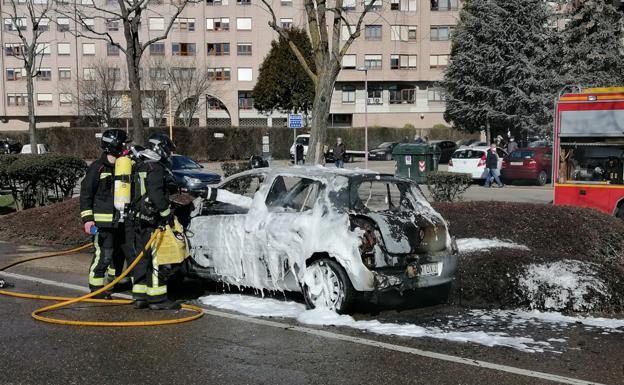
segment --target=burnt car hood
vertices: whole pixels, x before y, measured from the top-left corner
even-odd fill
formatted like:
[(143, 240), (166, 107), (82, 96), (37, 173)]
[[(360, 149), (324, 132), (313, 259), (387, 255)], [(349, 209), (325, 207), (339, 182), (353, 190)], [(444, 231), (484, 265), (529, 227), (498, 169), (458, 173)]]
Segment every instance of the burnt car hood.
[(436, 218), (430, 219), (412, 212), (391, 212), (373, 212), (365, 214), (376, 223), (383, 240), (386, 251), (392, 254), (411, 254), (435, 251), (440, 251), (446, 249), (446, 240), (447, 232), (444, 223)]

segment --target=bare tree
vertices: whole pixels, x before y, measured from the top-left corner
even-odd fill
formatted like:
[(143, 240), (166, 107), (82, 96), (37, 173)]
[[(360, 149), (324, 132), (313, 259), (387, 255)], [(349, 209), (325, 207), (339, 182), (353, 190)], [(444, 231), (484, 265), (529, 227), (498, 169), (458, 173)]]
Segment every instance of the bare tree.
[(65, 89), (72, 95), (72, 99), (77, 101), (76, 108), (89, 120), (95, 125), (101, 127), (110, 127), (115, 125), (124, 114), (122, 97), (124, 93), (124, 79), (123, 72), (119, 67), (108, 64), (104, 62), (100, 62), (89, 65), (83, 70), (83, 74), (78, 79), (77, 89), (75, 88)]
[(166, 83), (169, 66), (168, 62), (159, 59), (155, 60), (151, 59), (144, 62), (143, 66), (143, 76), (141, 80), (142, 88), (146, 94), (143, 100), (143, 107), (149, 118), (153, 119), (154, 126), (158, 127), (162, 125), (165, 116), (168, 110), (167, 91)]
[(7, 33), (19, 38), (19, 43), (7, 43), (14, 45), (4, 46), (5, 52), (21, 61), (25, 72), (27, 93), (28, 97), (27, 103), (29, 130), (29, 139), (33, 153), (38, 153), (34, 100), (34, 84), (33, 80), (39, 73), (38, 68), (41, 63), (42, 57), (50, 48), (49, 42), (41, 44), (40, 37), (46, 29), (42, 26), (49, 22), (48, 14), (52, 11), (53, 0), (38, 1), (34, 0), (7, 0), (0, 12), (4, 18), (11, 21), (10, 29)]
[[(307, 18), (307, 25), (313, 52), (316, 71), (312, 70), (305, 60), (305, 56), (296, 44), (289, 37), (289, 29), (281, 26), (269, 0), (261, 0), (271, 16), (269, 26), (290, 43), (288, 44), (305, 71), (312, 80), (315, 87), (315, 96), (312, 109), (311, 136), (307, 159), (316, 163), (320, 163), (323, 156), (323, 146), (325, 141), (332, 94), (336, 80), (341, 69), (342, 58), (347, 52), (354, 41), (360, 36), (365, 16), (383, 0), (366, 0), (362, 10), (358, 12), (348, 11), (343, 5), (343, 0), (334, 0), (331, 5), (325, 0), (303, 0), (305, 10)], [(344, 26), (346, 30), (346, 39), (340, 44)], [(331, 23), (331, 33), (328, 31)]]
[[(142, 109), (142, 92), (140, 75), (141, 61), (143, 54), (151, 44), (166, 39), (176, 19), (188, 3), (192, 3), (197, 0), (171, 0), (169, 8), (164, 14), (171, 18), (164, 25), (162, 33), (145, 41), (142, 41), (140, 32), (144, 14), (149, 10), (154, 11), (154, 0), (117, 0), (118, 7), (106, 6), (102, 3), (91, 0), (91, 4), (83, 4), (87, 1), (82, 1), (80, 5), (75, 2), (72, 6), (62, 12), (69, 18), (74, 20), (80, 27), (75, 32), (78, 36), (105, 41), (116, 47), (125, 54), (131, 101), (132, 117), (134, 129), (134, 140), (141, 145), (144, 140), (144, 135)], [(100, 28), (102, 23), (91, 23), (90, 21), (103, 21), (103, 24), (112, 23), (121, 23), (124, 34), (124, 41), (118, 41), (104, 28)]]
[(193, 117), (204, 103), (206, 102), (205, 95), (209, 89), (212, 81), (206, 68), (199, 66), (178, 66), (175, 62), (168, 72), (168, 83), (170, 84), (172, 101), (176, 108), (174, 113), (174, 117), (181, 116), (185, 126), (191, 126)]

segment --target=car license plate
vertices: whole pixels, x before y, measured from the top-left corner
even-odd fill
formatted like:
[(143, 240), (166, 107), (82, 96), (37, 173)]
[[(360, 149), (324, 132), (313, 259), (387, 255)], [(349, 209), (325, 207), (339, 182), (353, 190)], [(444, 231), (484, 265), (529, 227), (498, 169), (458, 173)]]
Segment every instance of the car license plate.
[(409, 278), (422, 277), (435, 276), (439, 275), (441, 269), (442, 263), (430, 263), (428, 264), (424, 264), (416, 266), (412, 265), (408, 266), (407, 270), (407, 274)]
[(523, 162), (511, 162), (510, 164), (513, 166), (522, 166), (523, 164)]

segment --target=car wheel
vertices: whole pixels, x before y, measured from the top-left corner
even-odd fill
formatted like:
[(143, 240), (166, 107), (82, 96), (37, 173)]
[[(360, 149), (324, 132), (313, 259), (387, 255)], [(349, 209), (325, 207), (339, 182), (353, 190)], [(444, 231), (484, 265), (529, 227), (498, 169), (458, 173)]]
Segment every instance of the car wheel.
[(324, 258), (315, 261), (307, 267), (304, 279), (303, 292), (306, 303), (309, 309), (320, 308), (326, 308), (335, 311), (340, 314), (347, 313), (354, 297), (354, 290), (349, 278), (343, 268), (336, 262), (330, 259)]
[(391, 153), (387, 153), (386, 155), (386, 159), (387, 161), (391, 161), (392, 159), (392, 155)]
[(536, 180), (536, 184), (539, 186), (543, 186), (547, 183), (548, 177), (545, 171), (541, 171), (538, 176)]

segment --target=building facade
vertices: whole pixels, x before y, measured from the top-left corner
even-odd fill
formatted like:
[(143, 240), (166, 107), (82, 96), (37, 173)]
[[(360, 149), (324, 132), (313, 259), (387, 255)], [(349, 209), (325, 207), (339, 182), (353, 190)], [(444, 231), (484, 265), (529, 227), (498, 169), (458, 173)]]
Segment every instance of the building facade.
[[(450, 52), (450, 37), (459, 17), (457, 0), (383, 0), (375, 10), (366, 16), (361, 36), (355, 41), (345, 57), (332, 99), (330, 124), (334, 126), (363, 126), (366, 114), (369, 125), (430, 127), (437, 123), (443, 123), (444, 101), (435, 81), (440, 80)], [(277, 34), (268, 26), (269, 14), (259, 0), (205, 0), (187, 6), (177, 19), (167, 39), (151, 45), (144, 55), (142, 77), (156, 76), (157, 70), (147, 67), (154, 61), (173, 61), (182, 67), (208, 69), (210, 84), (195, 118), (200, 125), (217, 126), (279, 126), (287, 124), (285, 116), (277, 113), (270, 116), (261, 114), (253, 108), (252, 92), (260, 66)], [(39, 24), (45, 31), (39, 40), (41, 44), (38, 76), (35, 80), (35, 107), (38, 126), (68, 125), (83, 113), (75, 101), (80, 82), (92, 78), (95, 66), (102, 63), (125, 70), (125, 55), (105, 41), (80, 37), (74, 31), (78, 28), (71, 19), (53, 12)], [(3, 51), (0, 63), (2, 70), (0, 114), (0, 130), (25, 129), (27, 125), (26, 88), (22, 61), (14, 56), (21, 44), (15, 28), (28, 28), (26, 18), (17, 25), (3, 13), (3, 25), (0, 36)], [(143, 40), (163, 34), (173, 10), (171, 4), (155, 2), (142, 19), (141, 29)], [(306, 18), (302, 0), (272, 0), (279, 24), (305, 27)], [(121, 23), (107, 21), (105, 15), (91, 19), (94, 29), (107, 32), (119, 42), (124, 42)], [(364, 5), (361, 1), (344, 0), (344, 5), (356, 17)], [(102, 2), (102, 7), (116, 7), (116, 0), (94, 0)], [(8, 7), (11, 1), (19, 3), (25, 0), (3, 0), (2, 7)], [(368, 85), (368, 95), (365, 90), (365, 77)]]

